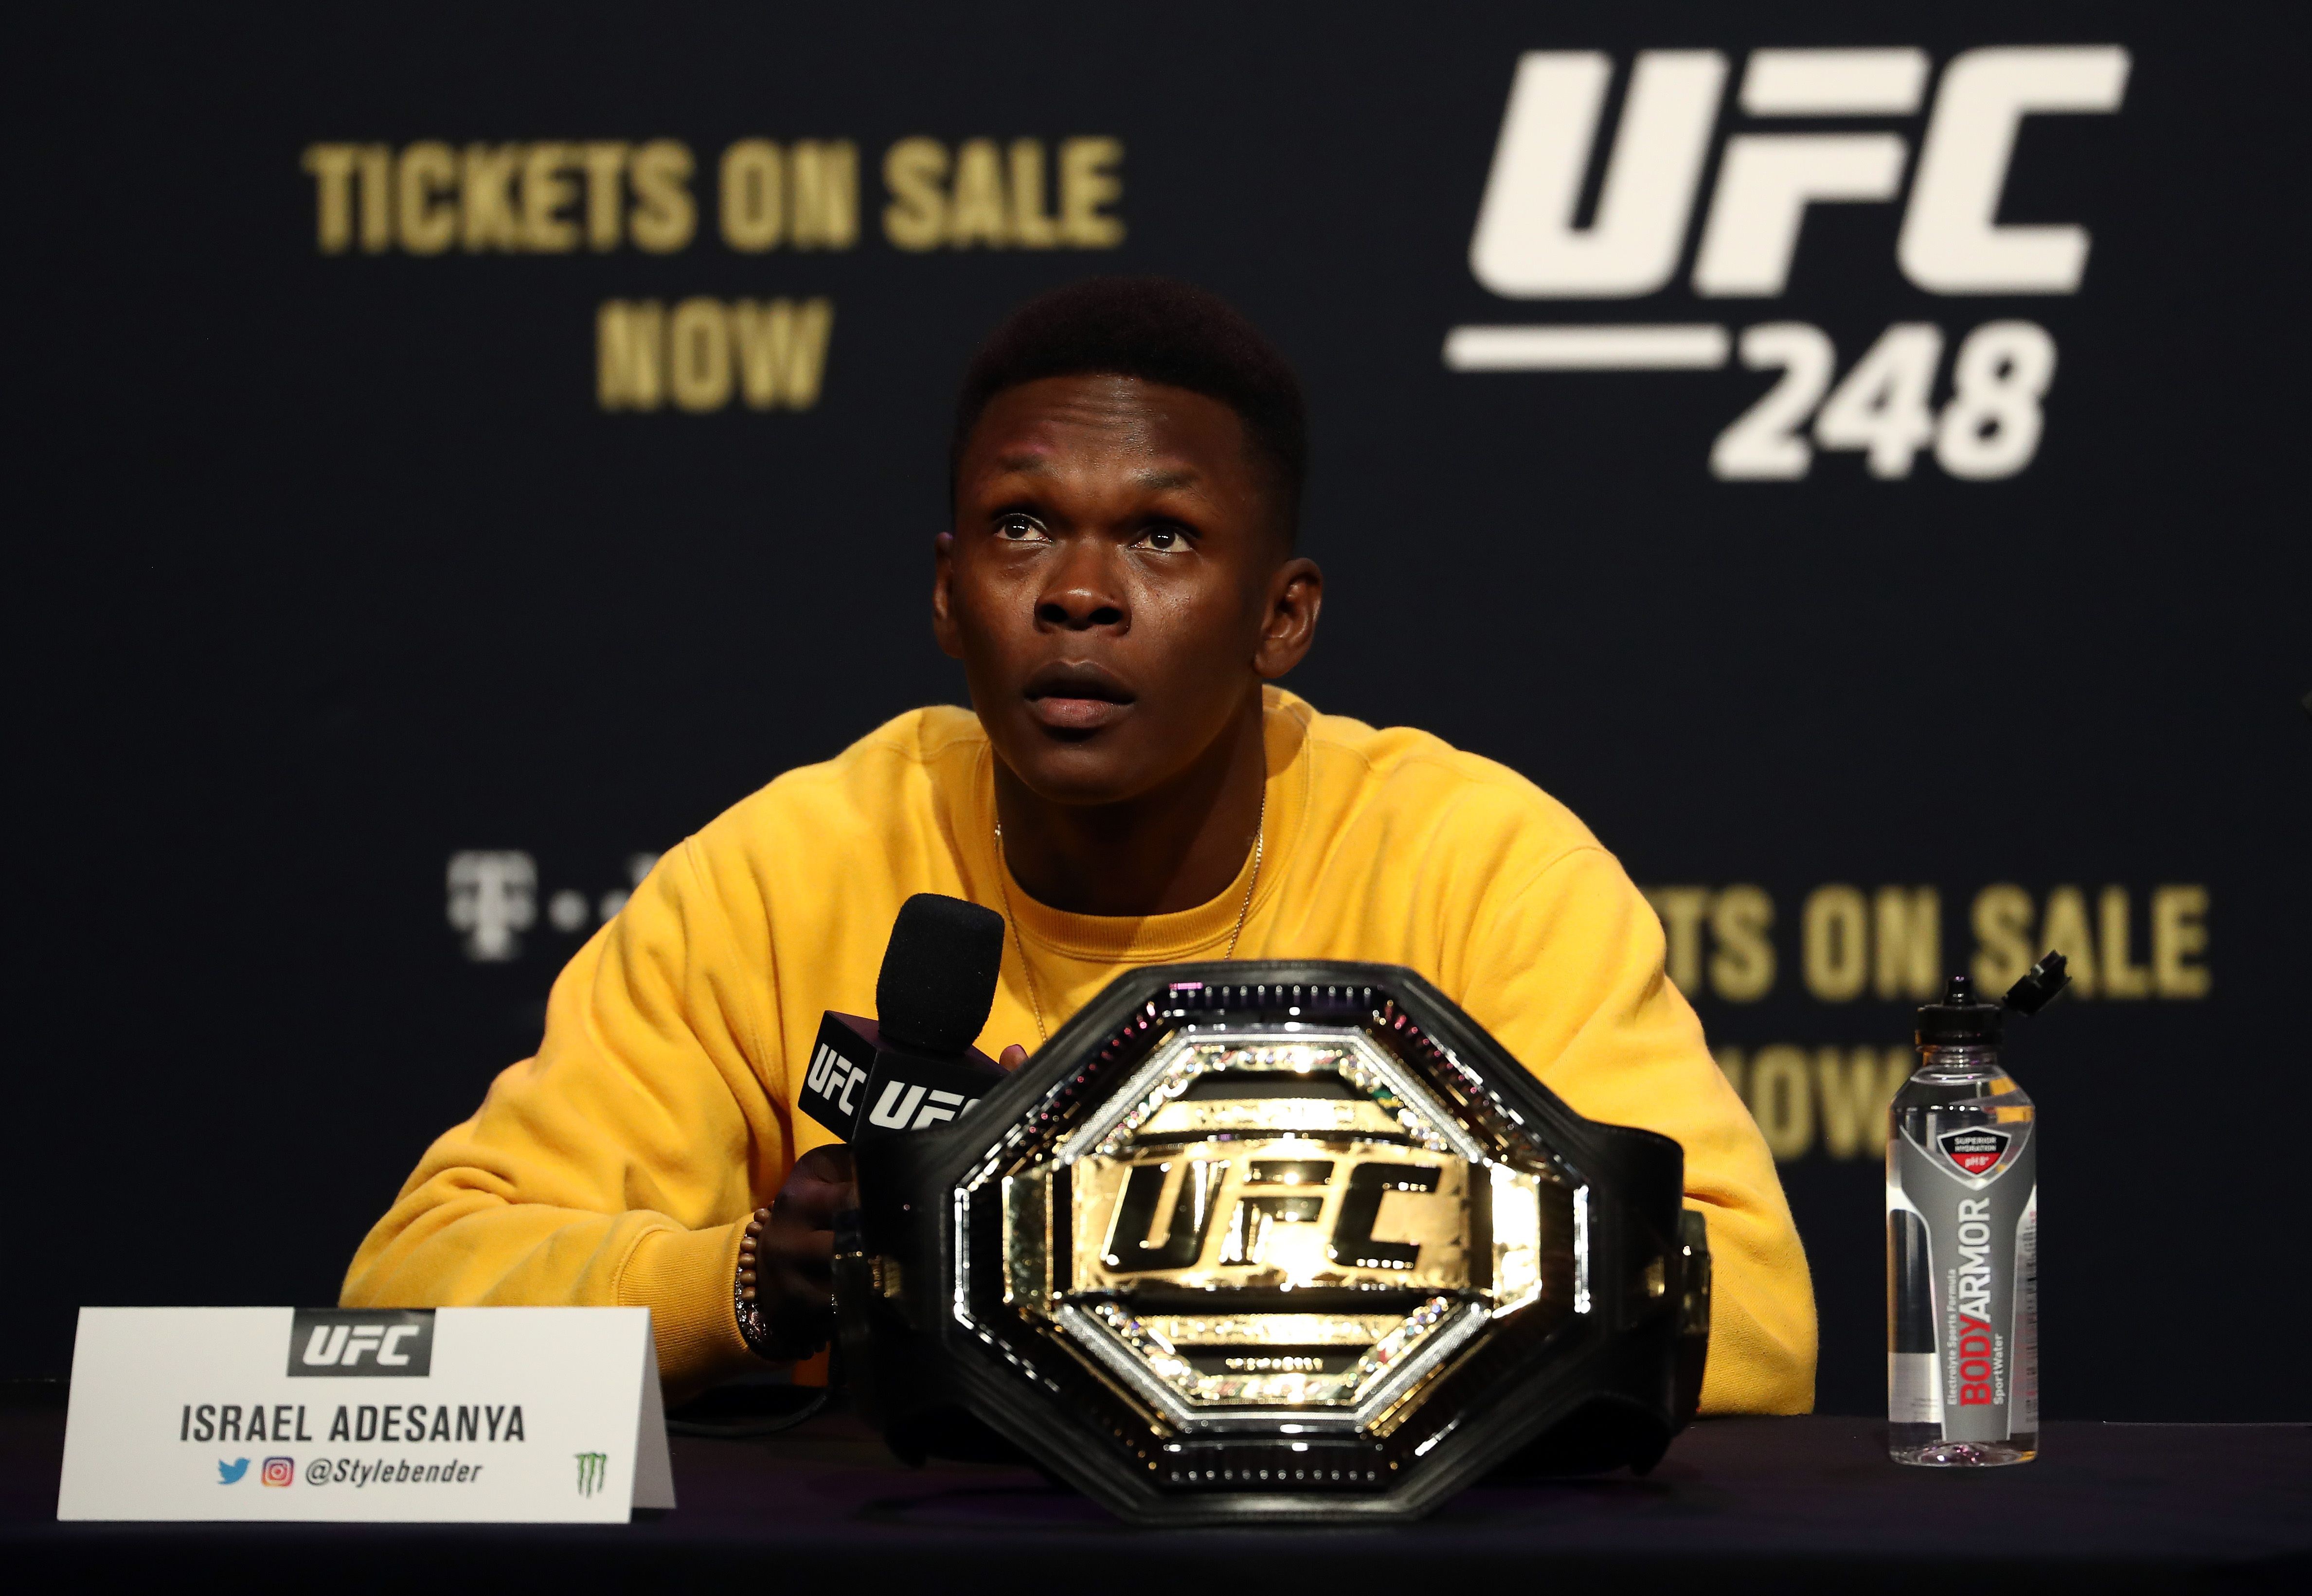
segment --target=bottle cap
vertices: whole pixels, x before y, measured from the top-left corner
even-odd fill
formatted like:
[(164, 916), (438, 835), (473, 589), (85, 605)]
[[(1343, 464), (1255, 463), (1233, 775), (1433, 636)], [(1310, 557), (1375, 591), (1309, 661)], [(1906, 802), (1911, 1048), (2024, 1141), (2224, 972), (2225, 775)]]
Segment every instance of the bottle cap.
[(2026, 1016), (2035, 1015), (2070, 984), (2066, 956), (2058, 951), (2051, 951), (2008, 991), (2003, 1000), (2006, 1007)]
[(1979, 1000), (1966, 974), (1950, 976), (1942, 1001), (1920, 1007), (1915, 1041), (1921, 1048), (1965, 1043), (1996, 1043), (2002, 1034), (2004, 1010), (1999, 1004)]

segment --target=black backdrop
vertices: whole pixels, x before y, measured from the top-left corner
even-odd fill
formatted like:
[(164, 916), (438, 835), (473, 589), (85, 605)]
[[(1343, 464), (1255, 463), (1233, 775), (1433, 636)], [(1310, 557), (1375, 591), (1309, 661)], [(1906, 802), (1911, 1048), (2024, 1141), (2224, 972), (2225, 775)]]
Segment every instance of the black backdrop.
[[(1331, 577), (1323, 641), (1292, 685), (1327, 710), (1421, 726), (1523, 771), (1579, 811), (1695, 938), (1684, 981), (1777, 1140), (1821, 1295), (1823, 1407), (1867, 1413), (1881, 1400), (1880, 1203), (1873, 1148), (1852, 1143), (1855, 1052), (1906, 1042), (1912, 971), (1877, 971), (1880, 889), (1937, 894), (1930, 966), (1968, 968), (1983, 889), (2016, 886), (2031, 936), (2080, 905), (2104, 990), (2022, 1028), (2011, 1061), (2045, 1114), (2045, 1390), (2055, 1417), (2304, 1417), (2303, 1262), (2290, 1181), (2305, 1112), (2312, 592), (2300, 502), (2305, 29), (2285, 8), (2034, 4), (2027, 5), (930, 6), (332, 7), (302, 14), (19, 18), (14, 528), (20, 815), (9, 1075), (6, 1373), (61, 1373), (77, 1303), (330, 1301), (346, 1258), (425, 1144), (533, 1043), (549, 978), (648, 856), (787, 766), (826, 756), (891, 712), (962, 691), (927, 635), (924, 595), (950, 386), (976, 337), (1028, 293), (1094, 269), (1178, 273), (1233, 298), (1294, 355), (1311, 390), (1318, 444), (1306, 543)], [(1620, 298), (1497, 296), (1471, 270), (1470, 242), (1520, 51), (1599, 51), (1614, 67), (1609, 131), (1636, 51), (1716, 49), (1730, 65), (1712, 150), (1749, 133), (1891, 133), (1915, 157), (1949, 62), (1998, 45), (2123, 46), (2130, 67), (2117, 109), (2029, 118), (2002, 188), (2001, 222), (2082, 226), (2093, 240), (2076, 292), (1931, 293), (1897, 263), (1905, 197), (1809, 208), (1782, 293), (1712, 298), (1689, 285), (1716, 155), (1667, 287)], [(1800, 480), (1722, 480), (1712, 441), (1777, 381), (1772, 370), (1459, 371), (1440, 357), (1451, 327), (1590, 323), (1821, 328), (1843, 374), (1895, 323), (1939, 327), (1931, 412), (1972, 328), (2016, 319), (2041, 327), (2059, 355), (2028, 465), (1993, 481), (1955, 477), (1929, 446), (1894, 480), (1824, 449)], [(691, 152), (696, 235), (678, 250), (381, 250), (322, 249), (311, 147), (663, 140)], [(596, 360), (604, 302), (828, 301), (824, 383), (809, 408), (604, 409)], [(968, 141), (1034, 139), (1054, 181), (1067, 139), (1114, 139), (1117, 248), (898, 248), (884, 223), (886, 151), (918, 136), (969, 169)], [(849, 248), (732, 249), (718, 231), (718, 161), (741, 138), (855, 147), (858, 234)], [(1912, 46), (1932, 65), (1917, 111), (1829, 118), (1755, 116), (1737, 94), (1755, 48)], [(451, 924), (451, 870), (489, 885)]]

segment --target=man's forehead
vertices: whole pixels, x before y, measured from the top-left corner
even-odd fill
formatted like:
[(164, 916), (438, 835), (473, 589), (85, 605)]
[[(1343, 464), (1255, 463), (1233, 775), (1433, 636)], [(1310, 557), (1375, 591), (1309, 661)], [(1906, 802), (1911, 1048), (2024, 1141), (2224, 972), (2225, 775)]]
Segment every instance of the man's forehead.
[(1189, 485), (1217, 469), (1224, 472), (1242, 462), (1244, 440), (1242, 422), (1229, 406), (1199, 393), (1134, 379), (1103, 374), (1038, 379), (994, 395), (978, 420), (969, 453), (980, 455), (988, 468), (1001, 474), (1050, 475), (1063, 468), (1072, 457), (1136, 457), (1130, 469), (1136, 483), (1152, 489)]
[[(1077, 452), (1063, 449), (1023, 447), (1008, 442), (989, 464), (994, 475), (1056, 475), (1082, 461), (1069, 458)], [(1204, 476), (1193, 463), (1168, 457), (1151, 459), (1126, 473), (1132, 485), (1151, 493), (1193, 487), (1202, 482)]]

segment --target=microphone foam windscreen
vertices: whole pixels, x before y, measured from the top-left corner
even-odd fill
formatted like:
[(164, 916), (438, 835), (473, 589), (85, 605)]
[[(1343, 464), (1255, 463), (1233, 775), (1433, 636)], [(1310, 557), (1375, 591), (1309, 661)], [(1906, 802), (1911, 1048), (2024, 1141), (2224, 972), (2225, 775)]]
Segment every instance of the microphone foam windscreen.
[(905, 1047), (938, 1054), (956, 1054), (967, 1049), (985, 1027), (992, 1007), (1005, 938), (1004, 918), (987, 908), (939, 894), (918, 894), (909, 898), (898, 911), (880, 972), (877, 991), (877, 1023), (882, 1036)]

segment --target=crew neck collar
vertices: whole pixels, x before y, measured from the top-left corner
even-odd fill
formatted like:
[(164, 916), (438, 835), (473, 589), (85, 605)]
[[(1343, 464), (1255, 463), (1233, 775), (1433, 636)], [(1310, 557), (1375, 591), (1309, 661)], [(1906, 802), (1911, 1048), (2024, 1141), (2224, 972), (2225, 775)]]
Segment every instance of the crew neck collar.
[(1257, 850), (1250, 850), (1230, 885), (1206, 903), (1172, 913), (1141, 916), (1094, 916), (1064, 911), (1037, 900), (1013, 877), (995, 840), (992, 744), (985, 746), (974, 785), (979, 857), (1003, 890), (991, 897), (999, 907), (1008, 901), (1014, 929), (1022, 939), (1065, 957), (1094, 962), (1116, 962), (1128, 955), (1135, 964), (1177, 962), (1199, 955), (1216, 957), (1225, 951), (1250, 886), (1253, 901), (1243, 915), (1248, 928), (1273, 899), (1304, 820), (1308, 797), (1308, 729), (1314, 712), (1305, 702), (1276, 687), (1264, 687), (1263, 741), (1266, 767), (1262, 847), (1258, 848), (1259, 880), (1252, 881)]

